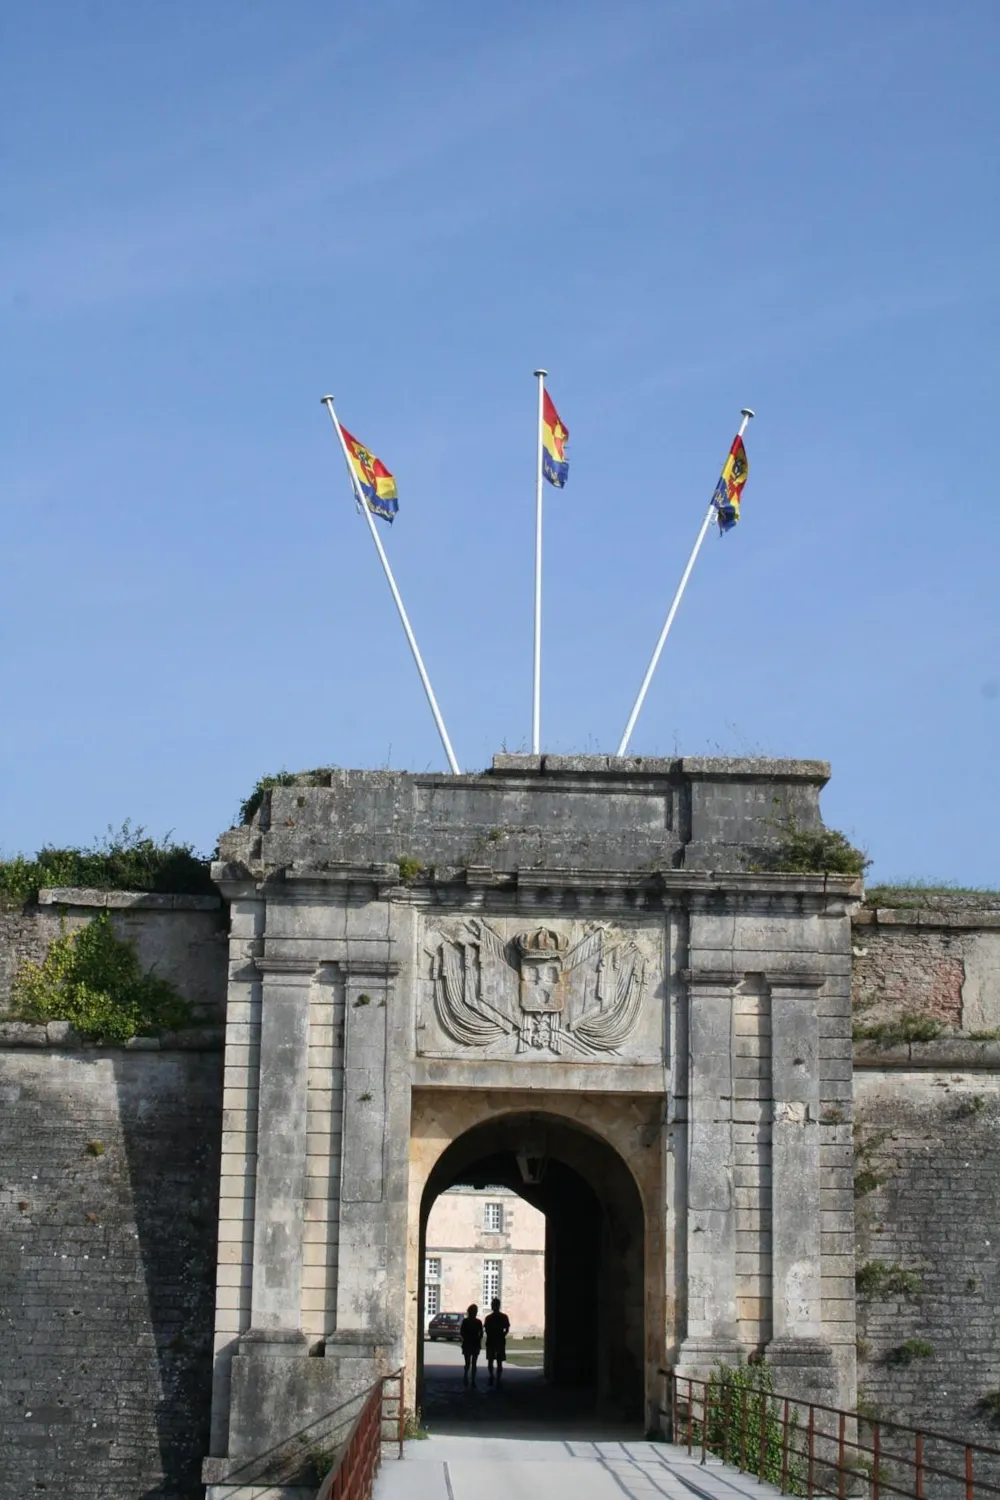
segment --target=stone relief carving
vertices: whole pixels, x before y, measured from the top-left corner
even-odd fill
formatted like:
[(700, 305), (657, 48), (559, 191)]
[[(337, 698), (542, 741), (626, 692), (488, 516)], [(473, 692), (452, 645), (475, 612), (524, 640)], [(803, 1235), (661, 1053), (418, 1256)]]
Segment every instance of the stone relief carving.
[(516, 1038), (517, 1053), (531, 1050), (590, 1056), (617, 1052), (635, 1029), (645, 995), (646, 962), (629, 935), (605, 925), (592, 925), (572, 947), (568, 938), (548, 928), (528, 929), (506, 941), (483, 920), (468, 920), (453, 933), (439, 933), (433, 946), (427, 948), (437, 1018), (446, 1034), (461, 1045), (486, 1048), (506, 1037)]

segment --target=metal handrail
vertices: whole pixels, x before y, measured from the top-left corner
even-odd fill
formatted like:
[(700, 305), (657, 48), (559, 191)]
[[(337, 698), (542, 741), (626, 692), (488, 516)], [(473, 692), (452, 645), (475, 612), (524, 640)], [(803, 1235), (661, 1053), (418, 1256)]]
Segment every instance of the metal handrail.
[[(375, 1477), (381, 1464), (384, 1422), (392, 1421), (395, 1427), (399, 1458), (403, 1458), (405, 1430), (404, 1373), (403, 1368), (375, 1382), (355, 1420), (336, 1462), (324, 1479), (315, 1500), (371, 1500)], [(385, 1401), (396, 1401), (397, 1410), (387, 1415), (385, 1411)], [(398, 1388), (395, 1393), (386, 1393), (386, 1385), (395, 1382)]]
[[(659, 1373), (668, 1381), (669, 1405), (660, 1412), (671, 1419), (671, 1439), (691, 1453), (700, 1448), (702, 1464), (710, 1454), (775, 1484), (783, 1494), (832, 1497), (836, 1500), (868, 1494), (870, 1500), (901, 1496), (903, 1500), (965, 1500), (1000, 1495), (1000, 1448), (964, 1441), (935, 1430), (922, 1429), (776, 1393), (762, 1385), (735, 1385), (724, 1370), (713, 1379), (701, 1380), (661, 1369)], [(929, 1478), (943, 1482), (928, 1485)]]

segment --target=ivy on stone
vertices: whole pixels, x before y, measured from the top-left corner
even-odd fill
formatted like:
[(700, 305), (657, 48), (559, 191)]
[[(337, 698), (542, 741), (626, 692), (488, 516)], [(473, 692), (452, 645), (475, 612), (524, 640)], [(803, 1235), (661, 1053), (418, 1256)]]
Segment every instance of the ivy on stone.
[(21, 1020), (41, 1023), (53, 1020), (69, 1021), (82, 1037), (103, 1043), (122, 1044), (137, 1035), (177, 1029), (192, 1023), (192, 1009), (168, 981), (151, 972), (144, 973), (133, 945), (117, 937), (106, 911), (78, 930), (63, 933), (51, 945), (42, 963), (23, 961), (15, 976), (12, 988), (13, 1010)]
[[(773, 1373), (764, 1360), (760, 1359), (752, 1364), (731, 1366), (719, 1361), (712, 1372), (705, 1392), (703, 1418), (708, 1423), (703, 1435), (706, 1450), (776, 1486), (781, 1486), (785, 1494), (800, 1495), (805, 1493), (796, 1441), (798, 1416), (794, 1407), (790, 1413), (786, 1432), (783, 1421), (781, 1402), (774, 1394)], [(702, 1434), (698, 1423), (697, 1441), (701, 1442)]]

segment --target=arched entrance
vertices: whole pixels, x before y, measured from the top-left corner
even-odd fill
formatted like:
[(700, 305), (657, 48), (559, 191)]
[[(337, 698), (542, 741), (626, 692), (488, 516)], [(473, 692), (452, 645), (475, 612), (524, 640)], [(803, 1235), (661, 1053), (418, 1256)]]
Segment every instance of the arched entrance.
[[(647, 1218), (637, 1180), (621, 1155), (596, 1129), (538, 1106), (497, 1114), (466, 1129), (445, 1147), (428, 1171), (419, 1201), (416, 1306), (422, 1308), (427, 1219), (437, 1196), (452, 1186), (503, 1185), (517, 1193), (546, 1215), (545, 1376), (553, 1387), (572, 1387), (603, 1416), (646, 1425), (648, 1283), (646, 1272)], [(418, 1334), (416, 1352), (418, 1373), (422, 1366), (422, 1342)]]

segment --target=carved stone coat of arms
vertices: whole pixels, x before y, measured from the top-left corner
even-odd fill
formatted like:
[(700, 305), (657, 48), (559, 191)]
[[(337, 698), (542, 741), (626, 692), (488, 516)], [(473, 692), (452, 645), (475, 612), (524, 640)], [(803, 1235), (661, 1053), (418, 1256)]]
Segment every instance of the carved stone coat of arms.
[(525, 930), (506, 940), (483, 920), (468, 920), (452, 933), (439, 933), (427, 948), (436, 1017), (450, 1039), (464, 1046), (486, 1048), (506, 1037), (516, 1039), (516, 1052), (547, 1051), (562, 1055), (593, 1056), (616, 1053), (635, 1029), (643, 1002), (646, 978), (644, 958), (629, 935), (605, 925), (591, 926), (577, 942), (545, 927)]

